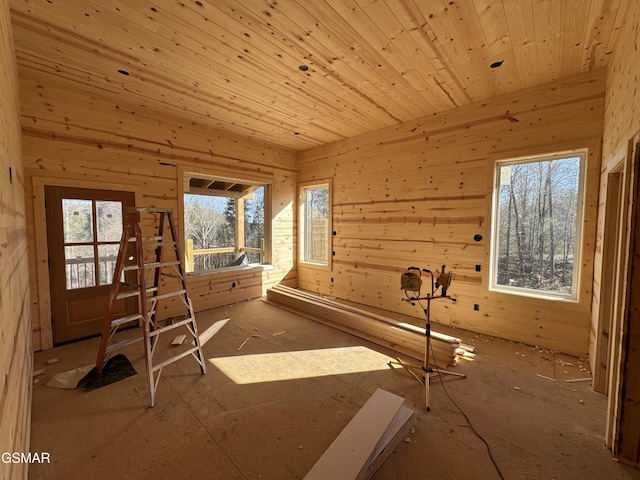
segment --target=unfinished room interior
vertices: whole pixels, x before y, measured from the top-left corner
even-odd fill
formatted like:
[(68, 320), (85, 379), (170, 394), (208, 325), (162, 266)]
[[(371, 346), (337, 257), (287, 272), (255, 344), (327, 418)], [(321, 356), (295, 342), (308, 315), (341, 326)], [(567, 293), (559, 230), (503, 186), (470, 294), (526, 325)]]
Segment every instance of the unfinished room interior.
[(640, 213), (637, 208), (640, 143), (640, 1), (629, 0), (0, 0), (0, 479), (377, 479), (640, 479)]

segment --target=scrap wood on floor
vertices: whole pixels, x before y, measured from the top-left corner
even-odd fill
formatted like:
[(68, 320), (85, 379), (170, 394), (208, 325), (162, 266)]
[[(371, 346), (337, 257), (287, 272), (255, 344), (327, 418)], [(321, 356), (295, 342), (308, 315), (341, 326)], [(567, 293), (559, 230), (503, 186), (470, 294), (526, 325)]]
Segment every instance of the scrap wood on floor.
[(415, 420), (415, 413), (404, 405), (405, 399), (381, 389), (377, 389), (347, 425), (306, 475), (303, 480), (368, 480), (411, 429)]

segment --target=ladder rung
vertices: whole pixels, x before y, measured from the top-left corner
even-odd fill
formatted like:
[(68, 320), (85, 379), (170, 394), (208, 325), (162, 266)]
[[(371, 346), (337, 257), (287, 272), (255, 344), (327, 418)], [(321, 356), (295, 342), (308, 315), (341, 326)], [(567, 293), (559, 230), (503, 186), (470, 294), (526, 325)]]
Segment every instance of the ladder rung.
[(192, 316), (188, 318), (183, 320), (179, 322), (174, 323), (170, 325), (156, 329), (149, 333), (150, 336), (155, 336), (160, 334), (161, 333), (165, 332), (192, 322), (195, 320)]
[[(167, 266), (171, 266), (178, 265), (182, 262), (178, 261), (172, 261), (170, 262), (152, 262), (144, 264), (145, 269), (146, 268), (162, 268)], [(127, 271), (137, 270), (139, 266), (135, 265), (131, 265), (129, 266), (125, 266), (122, 270)]]
[(145, 263), (144, 266), (146, 268), (163, 268), (161, 267), (180, 265), (181, 261), (171, 261), (169, 262), (155, 262)]
[(126, 213), (165, 213), (172, 214), (172, 208), (147, 207), (126, 207)]
[(150, 301), (155, 301), (163, 299), (170, 298), (176, 296), (181, 295), (186, 293), (186, 290), (182, 289), (184, 290), (179, 290), (159, 295), (153, 296), (148, 297), (147, 300)]
[[(128, 298), (139, 295), (140, 291), (139, 289), (135, 290), (123, 292), (119, 292), (115, 299), (121, 299)], [(146, 290), (147, 293), (153, 293), (153, 292), (158, 290), (158, 288), (156, 287), (151, 287)]]
[(161, 241), (163, 242), (157, 241), (159, 242), (149, 242), (145, 244), (145, 246), (152, 247), (157, 247), (161, 246), (166, 247), (170, 247), (175, 248), (177, 245), (177, 243), (173, 241)]
[(112, 320), (111, 325), (111, 327), (118, 326), (132, 321), (139, 320), (142, 318), (142, 314), (136, 313), (138, 314), (133, 314), (128, 316), (122, 317)]
[(119, 349), (142, 340), (143, 340), (144, 336), (139, 336), (133, 338), (127, 339), (122, 341), (108, 346), (106, 350), (107, 355), (112, 352)]
[(194, 347), (190, 349), (183, 352), (152, 367), (152, 372), (156, 371), (163, 368), (163, 367), (172, 363), (190, 354), (192, 354), (199, 350), (199, 347)]

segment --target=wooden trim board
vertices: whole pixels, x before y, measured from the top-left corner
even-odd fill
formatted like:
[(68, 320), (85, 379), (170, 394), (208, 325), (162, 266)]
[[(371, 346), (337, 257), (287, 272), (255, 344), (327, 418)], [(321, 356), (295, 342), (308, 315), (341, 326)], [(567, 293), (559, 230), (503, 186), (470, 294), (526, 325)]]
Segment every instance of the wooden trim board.
[[(305, 317), (328, 325), (377, 344), (420, 360), (424, 360), (425, 348), (425, 329), (412, 325), (397, 321), (343, 304), (306, 292), (280, 285), (267, 289), (267, 298), (269, 302)], [(435, 361), (440, 368), (447, 366), (455, 366), (462, 351), (458, 349), (462, 346), (461, 339), (431, 331), (431, 340)]]
[(408, 432), (413, 424), (415, 415), (413, 411), (404, 406), (404, 398), (398, 396), (378, 388), (347, 425), (306, 475), (303, 480), (364, 480), (369, 479), (385, 458)]

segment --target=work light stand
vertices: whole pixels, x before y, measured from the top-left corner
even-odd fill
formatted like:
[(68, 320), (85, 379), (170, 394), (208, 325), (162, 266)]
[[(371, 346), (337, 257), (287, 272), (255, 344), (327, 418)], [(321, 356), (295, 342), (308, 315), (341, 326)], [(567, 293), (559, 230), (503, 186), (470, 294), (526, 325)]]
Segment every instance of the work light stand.
[[(452, 278), (451, 272), (445, 273), (445, 265), (442, 265), (442, 270), (436, 280), (431, 270), (425, 269), (421, 270), (416, 267), (410, 267), (402, 279), (402, 287), (405, 291), (406, 298), (401, 301), (407, 301), (414, 305), (418, 303), (422, 308), (426, 318), (425, 335), (424, 364), (420, 365), (411, 364), (403, 361), (399, 358), (388, 363), (399, 365), (406, 370), (425, 387), (425, 407), (428, 412), (431, 408), (430, 387), (431, 380), (447, 376), (454, 376), (466, 378), (465, 374), (448, 371), (440, 368), (432, 356), (433, 350), (431, 342), (431, 326), (430, 317), (432, 300), (441, 299), (449, 299), (453, 302), (457, 301), (446, 293)], [(431, 291), (424, 296), (420, 296), (421, 278), (422, 272), (427, 273), (431, 280)], [(426, 301), (427, 305), (423, 306), (422, 301)], [(431, 367), (432, 362), (436, 371)], [(435, 294), (440, 290), (440, 295)]]

